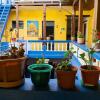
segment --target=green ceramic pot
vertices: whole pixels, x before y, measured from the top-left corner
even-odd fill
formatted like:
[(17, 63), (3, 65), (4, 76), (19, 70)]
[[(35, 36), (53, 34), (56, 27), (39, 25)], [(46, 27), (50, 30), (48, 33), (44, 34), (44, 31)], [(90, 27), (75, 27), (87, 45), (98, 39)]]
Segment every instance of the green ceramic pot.
[(47, 86), (49, 81), (51, 72), (52, 66), (48, 64), (33, 64), (29, 66), (28, 65), (28, 69), (31, 74), (31, 79), (35, 86)]

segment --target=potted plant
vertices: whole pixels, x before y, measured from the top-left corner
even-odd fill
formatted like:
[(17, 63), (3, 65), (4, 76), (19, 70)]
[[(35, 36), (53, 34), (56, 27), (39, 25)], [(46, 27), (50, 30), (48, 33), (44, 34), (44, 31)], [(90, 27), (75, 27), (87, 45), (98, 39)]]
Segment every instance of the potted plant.
[(80, 32), (78, 32), (78, 35), (77, 42), (81, 44), (84, 44), (84, 34), (83, 34)]
[(92, 48), (88, 50), (88, 56), (86, 57), (85, 53), (80, 54), (80, 58), (85, 62), (85, 65), (82, 65), (81, 68), (80, 68), (83, 82), (84, 87), (85, 86), (98, 86), (98, 82), (100, 73), (100, 69), (99, 66), (94, 66), (93, 64), (93, 60), (92, 56), (94, 53), (95, 52), (93, 48)]
[(28, 69), (31, 74), (31, 79), (33, 83), (36, 87), (42, 87), (47, 86), (49, 81), (51, 72), (52, 66), (48, 64), (45, 64), (45, 60), (43, 56), (42, 58), (37, 60), (36, 64), (31, 64), (33, 65), (28, 66)]
[(93, 41), (92, 45), (95, 51), (99, 52), (100, 50), (100, 32), (98, 32), (95, 28), (93, 31)]
[(75, 41), (75, 36), (76, 35), (72, 34), (71, 39), (73, 41)]
[[(22, 47), (21, 46), (21, 50), (18, 49), (20, 48), (15, 47), (15, 45), (13, 46), (12, 44), (11, 47), (8, 51), (6, 51), (4, 55), (0, 56), (0, 87), (9, 88), (15, 87), (21, 85), (23, 82), (24, 84), (24, 65), (26, 57), (24, 57), (24, 51)], [(23, 44), (19, 45), (22, 46), (22, 45)]]
[(10, 43), (12, 40), (12, 34), (14, 29), (12, 28), (10, 28), (9, 31), (11, 35)]
[(95, 51), (99, 52), (100, 50), (100, 40), (96, 40), (98, 41), (96, 42), (94, 47)]
[(70, 64), (71, 62), (72, 57), (74, 52), (72, 52), (73, 48), (72, 48), (66, 52), (65, 55), (64, 59), (62, 59), (62, 60), (57, 66), (56, 70), (57, 78), (59, 86), (65, 89), (73, 89), (75, 85), (75, 77), (77, 72), (77, 68), (74, 66), (73, 66)]

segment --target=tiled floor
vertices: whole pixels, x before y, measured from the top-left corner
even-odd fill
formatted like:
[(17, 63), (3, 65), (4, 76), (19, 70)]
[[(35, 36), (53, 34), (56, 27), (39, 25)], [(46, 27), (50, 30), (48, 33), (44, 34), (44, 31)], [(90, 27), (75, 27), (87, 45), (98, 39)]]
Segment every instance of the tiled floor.
[[(38, 88), (34, 87), (34, 84), (32, 83), (30, 78), (25, 78), (25, 83), (21, 86), (17, 88), (15, 88), (15, 89), (27, 91), (68, 91), (70, 90), (66, 90), (59, 87), (57, 83), (57, 79), (50, 79), (48, 86), (43, 88)], [(96, 92), (96, 91), (100, 92), (100, 83), (98, 87), (99, 88), (91, 88), (87, 87), (89, 88), (83, 86), (81, 80), (76, 79), (75, 84), (75, 89), (74, 89), (70, 91), (84, 92), (90, 92), (88, 93), (92, 92)]]

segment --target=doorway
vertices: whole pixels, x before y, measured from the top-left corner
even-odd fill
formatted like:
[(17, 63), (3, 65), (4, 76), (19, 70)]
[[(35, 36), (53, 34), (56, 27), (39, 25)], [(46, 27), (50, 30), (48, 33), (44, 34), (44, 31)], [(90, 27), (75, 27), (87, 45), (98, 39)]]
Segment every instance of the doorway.
[(88, 31), (88, 18), (86, 17), (84, 17), (83, 22), (83, 33), (85, 38), (85, 42), (87, 45), (88, 39), (88, 33), (87, 35)]
[[(50, 37), (50, 40), (54, 40), (54, 21), (46, 21), (46, 37)], [(43, 21), (42, 23), (42, 36), (43, 34)]]

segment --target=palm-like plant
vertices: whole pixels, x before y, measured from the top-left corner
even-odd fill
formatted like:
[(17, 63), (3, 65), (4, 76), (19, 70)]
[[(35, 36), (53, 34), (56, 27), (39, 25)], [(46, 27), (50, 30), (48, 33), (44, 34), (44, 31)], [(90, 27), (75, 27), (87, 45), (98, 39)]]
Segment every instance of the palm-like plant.
[(70, 64), (72, 59), (73, 53), (74, 53), (76, 52), (72, 50), (75, 48), (71, 48), (65, 53), (64, 58), (65, 59), (61, 59), (63, 60), (58, 64), (57, 69), (58, 70), (72, 71), (71, 70), (71, 64)]
[(88, 58), (85, 57), (85, 53), (80, 54), (80, 58), (84, 61), (86, 65), (88, 70), (92, 70), (93, 68), (93, 57), (92, 57), (95, 52), (93, 48), (89, 48), (91, 49), (88, 49)]

